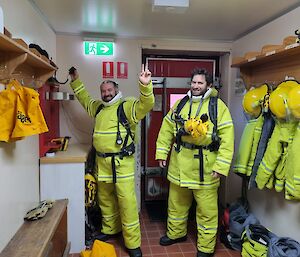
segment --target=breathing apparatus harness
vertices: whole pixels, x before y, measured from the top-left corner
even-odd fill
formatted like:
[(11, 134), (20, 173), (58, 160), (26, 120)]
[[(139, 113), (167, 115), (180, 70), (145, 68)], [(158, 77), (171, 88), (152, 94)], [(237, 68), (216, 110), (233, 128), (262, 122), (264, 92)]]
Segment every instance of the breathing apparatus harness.
[[(220, 138), (217, 133), (217, 113), (218, 105), (217, 107), (218, 100), (218, 96), (211, 96), (209, 100), (209, 105), (208, 110), (210, 119), (213, 124), (212, 140), (211, 144), (207, 145), (208, 146), (196, 145), (191, 143), (183, 142), (182, 140), (182, 136), (190, 134), (184, 129), (184, 124), (188, 121), (183, 119), (180, 113), (182, 109), (189, 100), (190, 106), (188, 116), (188, 120), (191, 120), (192, 98), (187, 95), (181, 99), (171, 117), (175, 121), (176, 127), (176, 131), (177, 131), (175, 139), (176, 144), (175, 149), (176, 152), (180, 152), (182, 146), (183, 147), (191, 150), (198, 149), (198, 154), (194, 155), (194, 158), (199, 160), (200, 181), (203, 182), (204, 180), (203, 153), (203, 149), (208, 150), (212, 152), (214, 151), (218, 151), (220, 144)], [(200, 120), (204, 123), (209, 119), (206, 113), (200, 116)], [(203, 102), (203, 98), (202, 97), (195, 117), (198, 117)]]
[[(119, 104), (117, 111), (118, 122), (117, 127), (116, 140), (116, 144), (120, 146), (122, 145), (121, 149), (119, 152), (111, 153), (104, 153), (96, 151), (97, 156), (104, 158), (111, 157), (111, 164), (113, 176), (113, 183), (116, 183), (117, 178), (116, 171), (116, 167), (115, 158), (117, 155), (121, 159), (126, 156), (130, 156), (134, 154), (135, 153), (134, 136), (131, 131), (130, 129), (130, 125), (125, 114), (124, 108), (123, 106), (125, 102), (126, 101), (124, 101)], [(126, 135), (124, 140), (122, 139), (120, 131), (120, 123), (126, 130)], [(104, 106), (102, 103), (97, 109), (95, 117), (96, 117), (103, 108)], [(129, 136), (132, 140), (132, 141), (128, 146), (128, 142)]]

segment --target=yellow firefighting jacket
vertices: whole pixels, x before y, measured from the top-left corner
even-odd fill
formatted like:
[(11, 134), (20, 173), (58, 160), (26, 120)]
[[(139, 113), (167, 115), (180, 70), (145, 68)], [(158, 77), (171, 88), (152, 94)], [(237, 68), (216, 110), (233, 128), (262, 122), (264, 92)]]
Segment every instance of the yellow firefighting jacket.
[(286, 199), (295, 200), (300, 200), (300, 162), (298, 161), (300, 149), (300, 125), (299, 122), (294, 136), (293, 141), (290, 146), (288, 151), (289, 153), (286, 162), (286, 172), (285, 191), (285, 197)]
[(292, 142), (295, 131), (297, 127), (297, 123), (293, 121), (287, 122), (277, 120), (271, 137), (269, 140), (267, 148), (261, 163), (258, 169), (256, 180), (257, 185), (259, 189), (263, 189), (264, 187), (271, 188), (275, 186), (276, 191), (282, 191), (284, 186), (286, 171), (286, 161), (288, 153), (288, 147)]
[[(177, 185), (194, 189), (198, 189), (201, 187), (205, 186), (205, 188), (215, 188), (219, 186), (220, 180), (219, 178), (213, 178), (211, 174), (213, 170), (223, 175), (227, 176), (230, 168), (234, 149), (234, 129), (232, 119), (229, 111), (224, 102), (218, 98), (217, 129), (218, 134), (221, 139), (219, 150), (211, 153), (209, 150), (203, 149), (204, 171), (204, 181), (200, 181), (199, 172), (199, 159), (195, 159), (195, 155), (198, 155), (198, 149), (188, 149), (183, 146), (178, 153), (172, 145), (177, 132), (176, 123), (173, 118), (173, 113), (171, 109), (164, 118), (158, 137), (156, 145), (156, 160), (167, 160), (169, 151), (171, 150), (171, 155), (168, 170), (168, 180)], [(208, 132), (205, 138), (198, 139), (188, 135), (182, 136), (182, 142), (198, 145), (208, 146), (212, 141), (211, 137), (213, 129), (213, 124), (209, 118), (209, 125)], [(199, 117), (203, 114), (209, 115), (208, 111), (209, 101), (209, 97), (202, 101), (202, 106), (200, 110)], [(181, 110), (180, 115), (187, 121), (190, 107), (190, 102), (188, 101)], [(191, 111), (191, 117), (195, 117), (198, 107), (201, 102), (192, 102)], [(211, 96), (216, 96), (217, 92), (214, 88)], [(180, 100), (175, 103), (175, 108), (179, 104)]]
[(256, 119), (252, 119), (248, 121), (245, 127), (242, 135), (241, 138), (237, 155), (234, 167), (234, 172), (237, 173), (244, 174), (242, 175), (250, 176), (252, 171), (252, 168), (256, 154), (257, 148), (261, 134), (263, 122), (264, 119), (262, 114)]
[[(122, 99), (109, 106), (104, 106), (100, 113), (96, 116), (93, 137), (93, 144), (97, 152), (106, 153), (116, 153), (121, 151), (121, 145), (116, 144), (116, 138), (118, 123), (117, 109), (119, 105), (123, 100)], [(124, 111), (131, 128), (132, 133), (134, 133), (138, 121), (145, 117), (145, 116), (152, 108), (154, 104), (154, 99), (152, 83), (146, 86), (139, 84), (140, 91), (140, 95), (139, 99), (129, 99), (124, 102)], [(70, 84), (77, 98), (89, 115), (89, 116), (94, 117), (101, 102), (100, 100), (95, 100), (90, 96), (82, 82), (78, 79)], [(134, 179), (134, 165), (135, 161), (133, 155), (123, 157), (122, 159), (118, 156), (115, 157), (116, 171), (117, 182), (127, 181)], [(97, 156), (96, 159), (96, 166), (98, 181), (112, 182), (113, 177), (112, 172), (111, 157), (107, 157), (105, 158)], [(126, 134), (126, 129), (120, 124), (120, 132), (123, 140)], [(129, 138), (128, 145), (132, 142), (130, 136)]]

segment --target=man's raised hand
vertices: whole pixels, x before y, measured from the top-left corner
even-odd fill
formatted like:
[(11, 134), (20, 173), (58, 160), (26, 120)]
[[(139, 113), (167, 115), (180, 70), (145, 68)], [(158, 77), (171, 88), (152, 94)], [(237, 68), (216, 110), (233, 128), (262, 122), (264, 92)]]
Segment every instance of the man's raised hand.
[(147, 66), (144, 66), (144, 64), (142, 64), (142, 70), (139, 77), (139, 81), (144, 85), (148, 85), (151, 81), (151, 72), (149, 71)]

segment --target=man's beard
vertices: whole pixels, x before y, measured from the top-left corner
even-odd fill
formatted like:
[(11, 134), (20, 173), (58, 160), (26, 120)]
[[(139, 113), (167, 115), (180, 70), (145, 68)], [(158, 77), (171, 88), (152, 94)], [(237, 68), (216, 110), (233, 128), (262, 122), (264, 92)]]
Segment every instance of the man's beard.
[(205, 90), (191, 90), (192, 95), (195, 96), (200, 96), (205, 94), (207, 90), (208, 89), (203, 89)]
[(106, 102), (108, 102), (112, 100), (115, 96), (111, 95), (106, 95), (108, 96), (103, 97), (103, 101)]

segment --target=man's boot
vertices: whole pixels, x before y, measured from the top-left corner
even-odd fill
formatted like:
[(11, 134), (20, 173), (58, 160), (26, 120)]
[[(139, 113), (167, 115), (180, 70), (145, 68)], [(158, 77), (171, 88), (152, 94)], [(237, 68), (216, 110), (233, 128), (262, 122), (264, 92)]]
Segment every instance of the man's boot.
[(160, 238), (160, 245), (165, 246), (171, 245), (176, 243), (185, 241), (187, 240), (187, 236), (182, 237), (175, 239), (171, 239), (166, 235), (164, 235), (164, 236)]
[(197, 253), (197, 257), (213, 257), (214, 255), (214, 253), (208, 253), (202, 252), (198, 250)]
[(142, 257), (142, 253), (140, 247), (133, 249), (127, 249), (128, 252), (130, 257)]
[(116, 234), (105, 234), (101, 232), (96, 232), (98, 233), (94, 235), (93, 240), (97, 240), (95, 239), (105, 242), (109, 240), (109, 239), (116, 238), (120, 236), (121, 236), (121, 232), (120, 232)]

